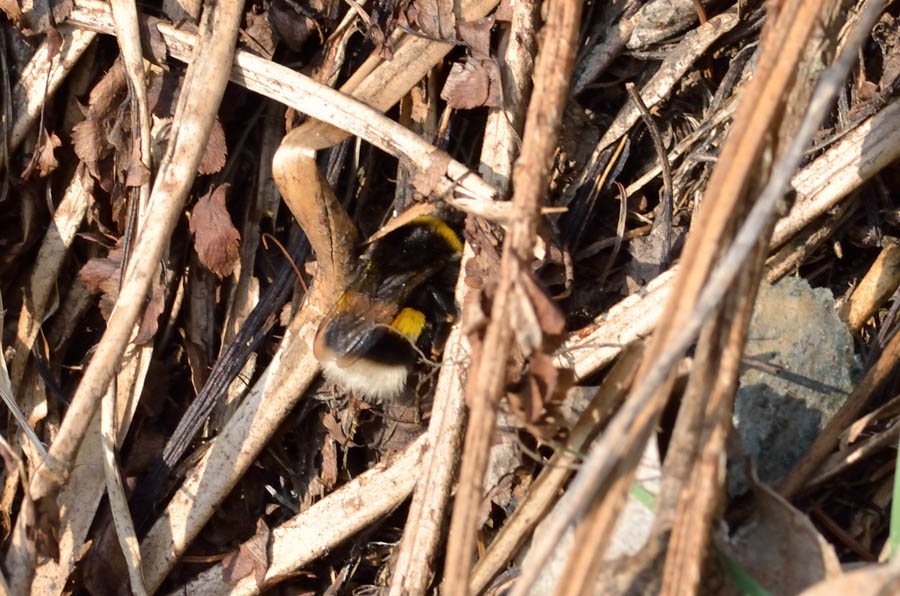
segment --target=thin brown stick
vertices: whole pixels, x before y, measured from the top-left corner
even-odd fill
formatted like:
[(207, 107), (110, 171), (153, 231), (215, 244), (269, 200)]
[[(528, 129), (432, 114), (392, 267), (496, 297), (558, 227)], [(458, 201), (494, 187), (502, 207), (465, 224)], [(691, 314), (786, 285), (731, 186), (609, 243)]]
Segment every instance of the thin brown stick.
[[(673, 204), (673, 185), (671, 169), (661, 135), (651, 114), (634, 85), (630, 82), (625, 85), (626, 90), (637, 107), (652, 139), (653, 144), (662, 168), (664, 193), (662, 209), (663, 213), (664, 239), (662, 262), (664, 266), (670, 261), (671, 241), (671, 232)], [(705, 14), (703, 21), (705, 23)]]
[(513, 176), (515, 190), (512, 203), (519, 216), (511, 225), (503, 249), (499, 285), (491, 309), (491, 318), (477, 363), (473, 365), (467, 392), (467, 402), (470, 407), (470, 422), (467, 430), (459, 485), (451, 521), (445, 567), (443, 590), (447, 596), (467, 595), (475, 544), (477, 517), (482, 497), (482, 487), (491, 437), (494, 431), (497, 405), (505, 387), (506, 372), (513, 336), (509, 312), (512, 295), (522, 267), (530, 261), (542, 201), (546, 191), (574, 63), (582, 4), (580, 0), (550, 0), (548, 21), (545, 25), (545, 44), (539, 52), (535, 70), (535, 85), (527, 115), (521, 155), (516, 165)]
[(274, 243), (282, 253), (287, 260), (293, 270), (298, 281), (302, 287), (305, 293), (309, 291), (309, 289), (295, 262), (286, 248), (277, 238), (268, 232), (261, 233), (261, 238), (264, 248), (268, 249), (268, 245), (267, 242), (270, 241)]

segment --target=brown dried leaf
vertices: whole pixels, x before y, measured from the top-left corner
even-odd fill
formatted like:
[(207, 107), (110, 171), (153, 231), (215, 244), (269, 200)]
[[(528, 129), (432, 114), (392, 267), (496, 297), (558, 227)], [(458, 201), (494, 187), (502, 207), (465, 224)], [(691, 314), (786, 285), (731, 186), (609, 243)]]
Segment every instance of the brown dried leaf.
[(270, 530), (263, 520), (258, 519), (256, 532), (252, 538), (242, 543), (237, 552), (230, 553), (222, 562), (226, 577), (234, 585), (252, 573), (257, 586), (261, 586), (269, 565), (268, 552), (268, 544), (270, 536)]
[(198, 166), (198, 173), (205, 175), (212, 174), (221, 170), (224, 166), (226, 162), (227, 150), (225, 134), (221, 124), (217, 118), (211, 128), (206, 148)]
[(557, 427), (548, 416), (550, 406), (558, 403), (558, 396), (572, 384), (569, 377), (556, 368), (551, 357), (542, 352), (535, 352), (529, 359), (529, 363), (518, 390), (507, 394), (511, 411), (524, 423), (535, 436), (544, 437)]
[(346, 434), (343, 427), (332, 411), (322, 412), (320, 416), (321, 424), (327, 431), (329, 436), (340, 445), (346, 445), (350, 442), (350, 438)]
[(127, 87), (124, 68), (120, 61), (116, 61), (90, 92), (88, 104), (89, 114), (98, 117), (104, 116), (124, 99)]
[[(50, 54), (51, 59), (57, 55), (62, 40), (59, 34), (55, 29), (55, 24), (63, 22), (72, 10), (72, 0), (34, 0), (30, 2), (22, 2), (14, 9), (3, 9), (16, 23), (24, 35), (47, 34), (47, 38), (50, 45)], [(23, 5), (25, 10), (20, 10)]]
[(98, 177), (95, 171), (97, 162), (101, 159), (103, 151), (105, 135), (103, 133), (100, 123), (89, 116), (88, 118), (74, 125), (71, 134), (74, 150), (77, 156), (87, 164), (93, 176)]
[(145, 57), (157, 64), (165, 64), (168, 57), (168, 48), (157, 26), (161, 21), (166, 23), (169, 21), (153, 17), (143, 15), (139, 22), (142, 46), (145, 53)]
[(368, 36), (375, 45), (373, 54), (387, 60), (392, 59), (393, 53), (393, 48), (390, 39), (390, 35), (394, 28), (397, 21), (395, 13), (398, 4), (397, 0), (380, 0), (375, 2), (370, 14), (370, 21), (369, 26), (366, 32)]
[(14, 0), (0, 0), (0, 10), (7, 15), (8, 19), (17, 25), (22, 16), (22, 13), (16, 1)]
[(449, 107), (455, 109), (470, 109), (483, 106), (494, 107), (499, 106), (501, 98), (499, 72), (494, 62), (490, 60), (477, 60), (473, 58), (468, 58), (465, 64), (454, 63), (441, 92), (441, 98), (447, 101)]
[(325, 438), (320, 452), (322, 463), (321, 462), (320, 482), (325, 488), (330, 490), (337, 482), (339, 469), (338, 464), (337, 444), (332, 435), (328, 434)]
[(269, 22), (267, 12), (263, 12), (258, 14), (251, 10), (247, 12), (245, 17), (246, 21), (244, 38), (248, 45), (253, 51), (266, 58), (271, 59), (274, 54), (276, 44), (275, 35)]
[(165, 287), (160, 274), (155, 276), (152, 284), (150, 297), (145, 307), (138, 333), (134, 340), (135, 345), (143, 345), (150, 342), (158, 329), (158, 318), (164, 309), (165, 303)]
[[(101, 295), (99, 305), (103, 318), (108, 319), (114, 307), (118, 295), (120, 272), (123, 254), (123, 250), (118, 247), (109, 252), (106, 258), (91, 258), (79, 271), (79, 279), (91, 293)], [(141, 345), (147, 343), (152, 339), (158, 328), (157, 320), (164, 308), (164, 295), (165, 287), (159, 274), (154, 279), (151, 289), (151, 293), (146, 305), (138, 332), (134, 344)]]
[(764, 484), (756, 483), (752, 487), (757, 507), (755, 520), (737, 531), (732, 539), (724, 546), (726, 554), (730, 556), (765, 588), (776, 594), (796, 594), (819, 581), (840, 575), (841, 568), (833, 547), (824, 539), (808, 517)]
[(34, 543), (38, 554), (59, 559), (59, 532), (60, 526), (59, 507), (55, 499), (46, 497), (33, 502), (29, 499), (23, 504), (28, 506), (20, 515), (26, 515), (25, 519), (30, 521), (28, 526), (33, 534)]
[(160, 119), (166, 119), (173, 115), (179, 89), (182, 81), (182, 77), (177, 76), (170, 71), (153, 71), (151, 74), (148, 87), (148, 103), (151, 114)]
[(457, 38), (456, 33), (456, 23), (452, 0), (414, 0), (415, 14), (415, 20), (425, 35), (434, 39), (455, 42)]
[(466, 22), (458, 24), (459, 35), (461, 39), (469, 48), (474, 58), (480, 60), (490, 58), (490, 42), (491, 32), (495, 19), (493, 15), (474, 22)]
[(48, 54), (49, 61), (51, 61), (57, 57), (62, 47), (63, 40), (61, 35), (55, 27), (51, 27), (46, 31)]
[(138, 187), (150, 181), (150, 171), (146, 168), (142, 162), (140, 147), (138, 143), (134, 143), (126, 172), (125, 186), (132, 187)]
[(61, 145), (61, 141), (55, 133), (48, 133), (45, 128), (41, 133), (41, 142), (30, 163), (22, 175), (22, 179), (28, 179), (37, 167), (39, 177), (45, 177), (58, 167), (58, 162), (54, 155), (54, 150)]
[(101, 294), (100, 305), (101, 315), (107, 320), (114, 305), (118, 290), (122, 254), (122, 250), (117, 248), (111, 251), (106, 258), (92, 258), (79, 270), (79, 277), (90, 293)]
[(268, 17), (274, 31), (288, 46), (292, 51), (300, 51), (303, 45), (317, 30), (315, 21), (307, 15), (300, 13), (285, 0), (275, 0), (269, 8)]
[(529, 272), (518, 279), (535, 310), (543, 335), (551, 337), (561, 337), (565, 330), (565, 316), (556, 303), (547, 293), (533, 273)]
[(220, 278), (230, 275), (236, 266), (239, 256), (238, 251), (240, 234), (233, 224), (225, 205), (225, 197), (230, 184), (223, 184), (199, 199), (193, 210), (190, 222), (190, 229), (195, 237), (194, 246), (201, 263)]

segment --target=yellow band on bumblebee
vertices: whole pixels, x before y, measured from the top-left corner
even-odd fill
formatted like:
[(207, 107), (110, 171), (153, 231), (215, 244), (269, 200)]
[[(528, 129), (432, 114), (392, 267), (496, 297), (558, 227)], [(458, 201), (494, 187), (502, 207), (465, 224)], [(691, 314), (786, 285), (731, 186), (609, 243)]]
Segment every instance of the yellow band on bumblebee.
[(429, 226), (442, 240), (444, 240), (454, 253), (461, 254), (463, 249), (462, 243), (458, 235), (440, 218), (433, 216), (421, 216), (413, 219), (409, 224), (420, 224)]
[(394, 319), (391, 325), (396, 331), (408, 337), (414, 341), (418, 339), (425, 325), (425, 315), (420, 311), (413, 308), (406, 307), (401, 310)]

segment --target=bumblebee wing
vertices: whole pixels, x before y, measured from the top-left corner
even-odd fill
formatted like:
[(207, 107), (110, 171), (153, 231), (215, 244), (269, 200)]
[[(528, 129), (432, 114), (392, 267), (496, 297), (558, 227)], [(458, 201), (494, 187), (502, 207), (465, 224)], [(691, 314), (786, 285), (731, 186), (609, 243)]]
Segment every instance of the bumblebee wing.
[(375, 361), (394, 362), (406, 360), (409, 355), (409, 342), (417, 340), (425, 326), (425, 314), (415, 309), (403, 308), (389, 324), (377, 323), (367, 318), (330, 317), (324, 321), (317, 334), (315, 342), (315, 354), (318, 359), (333, 361), (342, 369), (352, 365), (362, 358)]
[(341, 367), (350, 366), (362, 356), (373, 349), (385, 332), (385, 328), (371, 320), (359, 317), (338, 316), (329, 316), (322, 323), (317, 333), (314, 346), (314, 353), (318, 360), (333, 360)]

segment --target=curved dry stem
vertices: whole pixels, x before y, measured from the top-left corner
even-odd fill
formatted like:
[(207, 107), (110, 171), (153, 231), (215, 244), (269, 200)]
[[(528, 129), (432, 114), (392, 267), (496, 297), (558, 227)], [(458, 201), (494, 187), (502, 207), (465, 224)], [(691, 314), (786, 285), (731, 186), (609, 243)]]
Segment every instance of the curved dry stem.
[(305, 145), (306, 140), (300, 129), (295, 129), (285, 137), (273, 158), (273, 175), (284, 200), (306, 235), (316, 256), (318, 268), (315, 283), (323, 287), (320, 295), (336, 297), (337, 291), (346, 286), (349, 280), (351, 251), (357, 243), (358, 233), (346, 211), (337, 200), (332, 190), (316, 165), (315, 152)]

